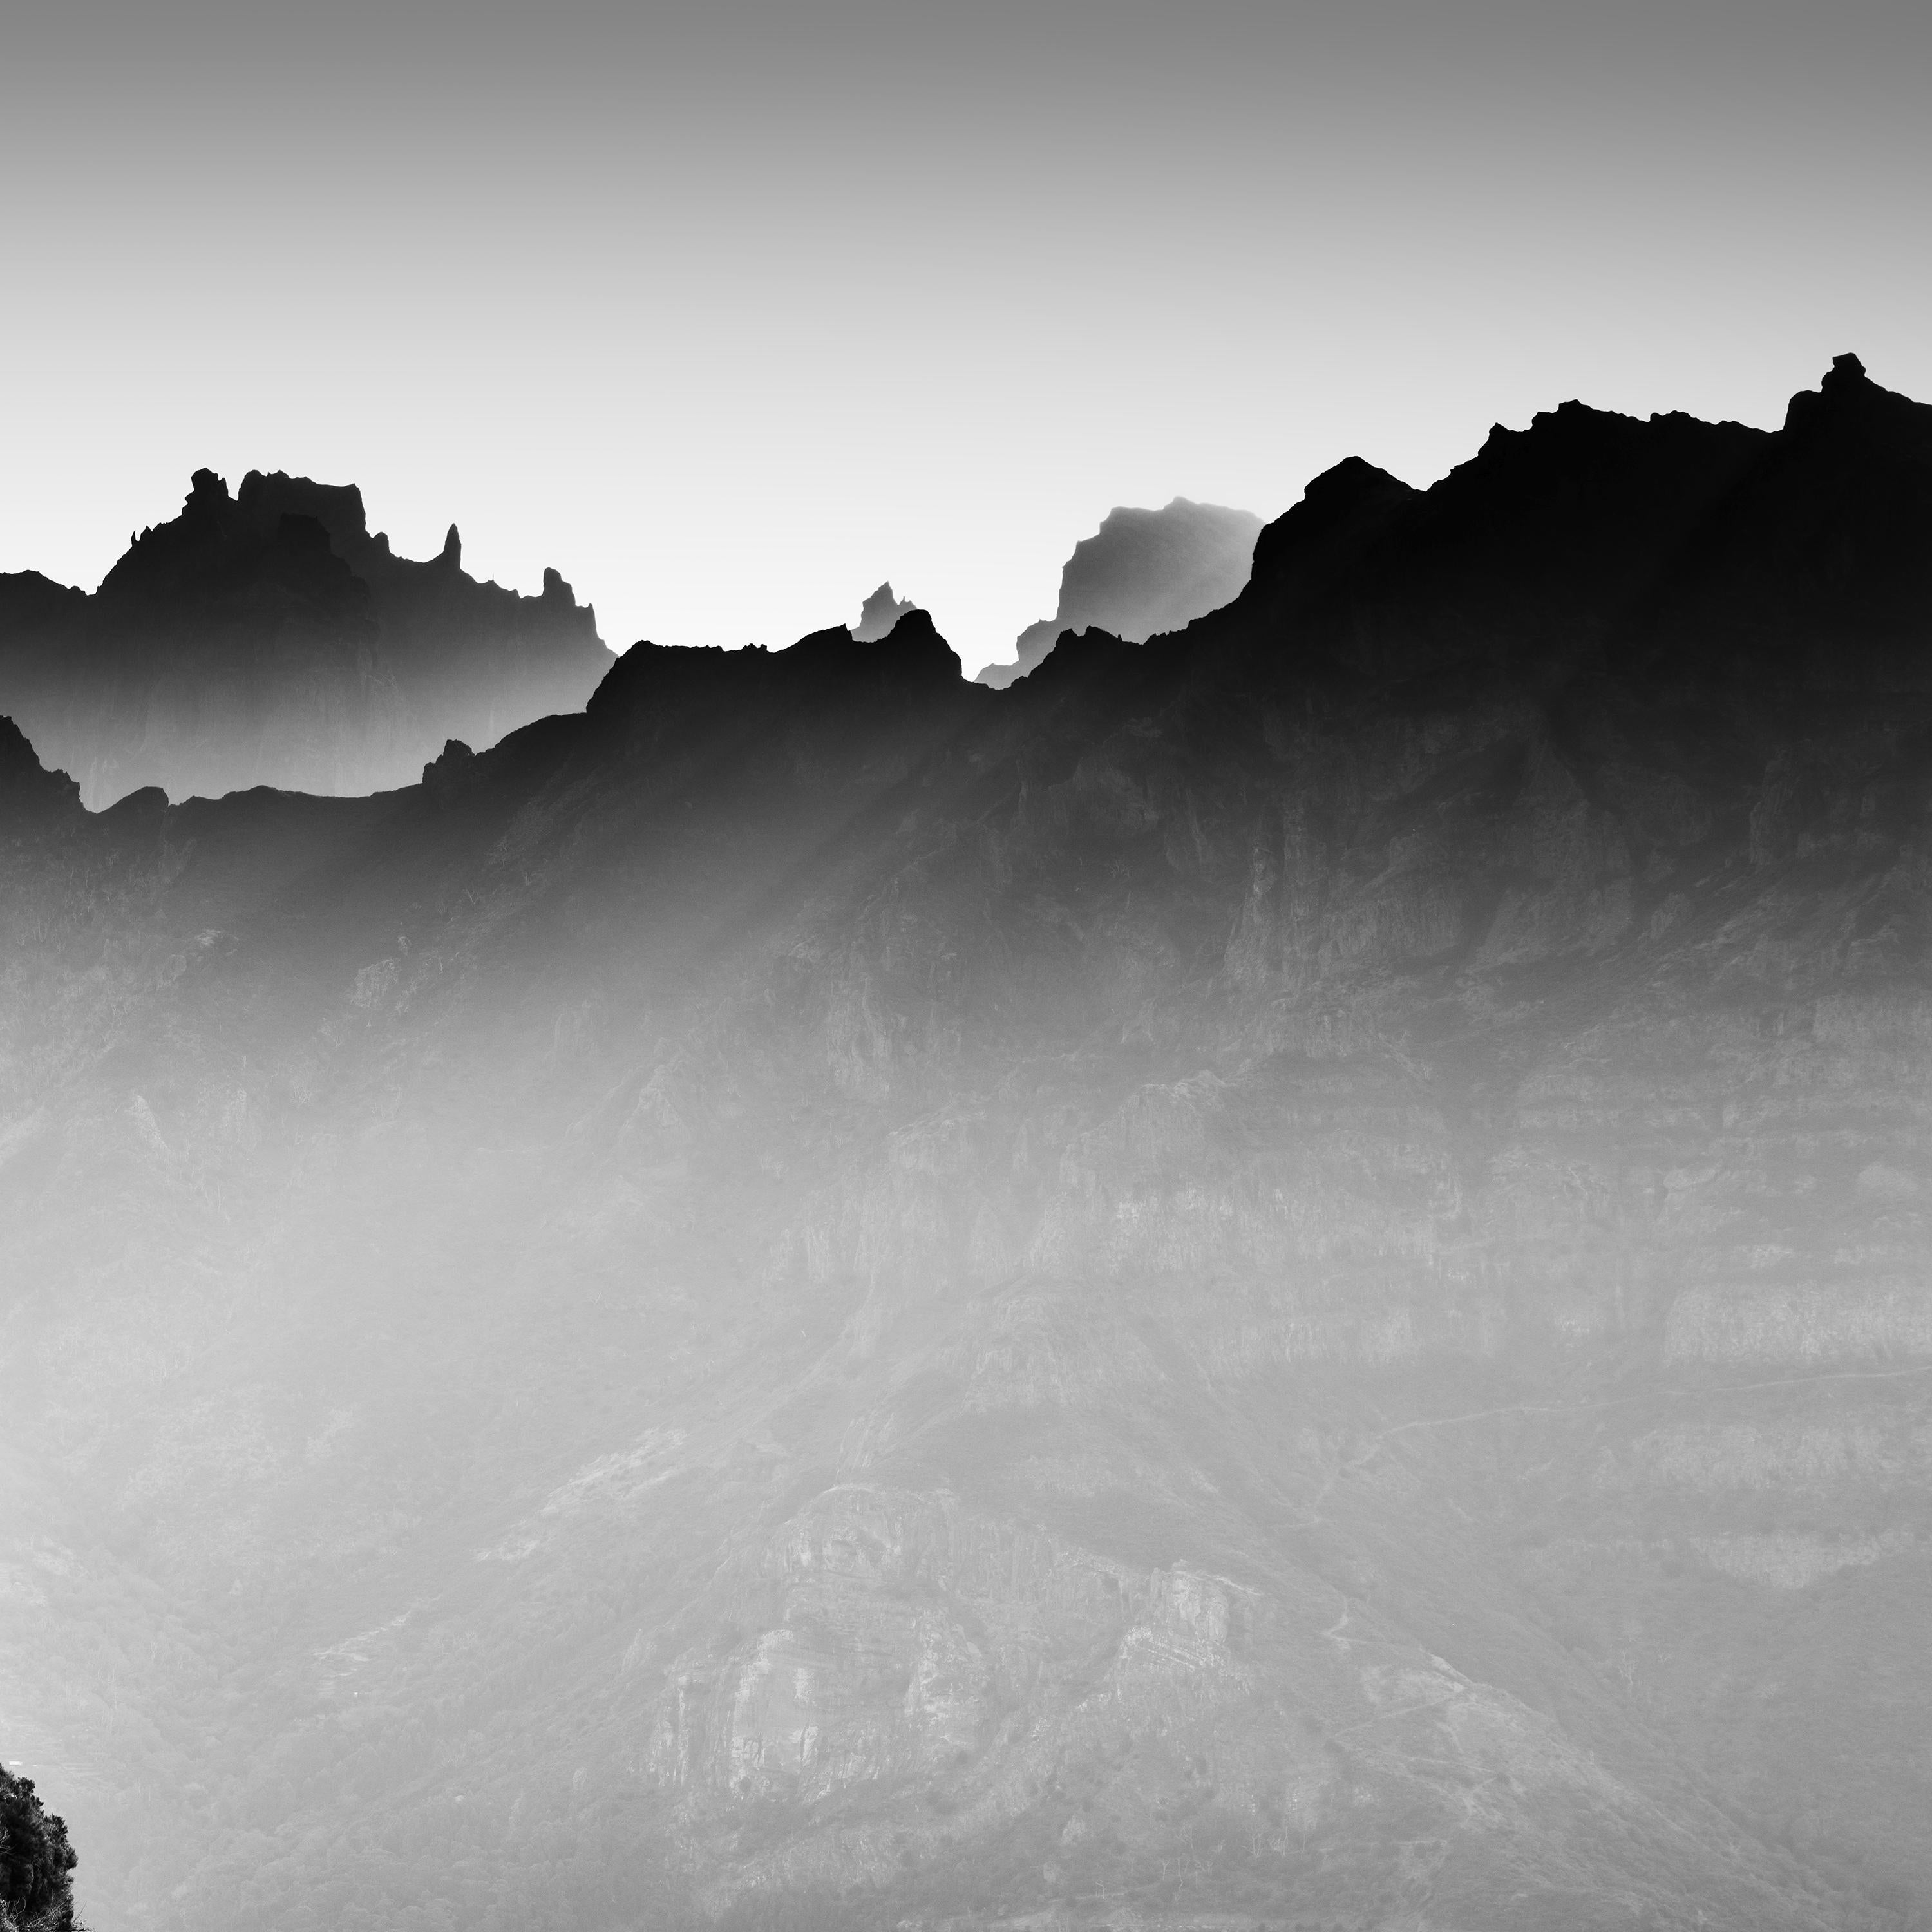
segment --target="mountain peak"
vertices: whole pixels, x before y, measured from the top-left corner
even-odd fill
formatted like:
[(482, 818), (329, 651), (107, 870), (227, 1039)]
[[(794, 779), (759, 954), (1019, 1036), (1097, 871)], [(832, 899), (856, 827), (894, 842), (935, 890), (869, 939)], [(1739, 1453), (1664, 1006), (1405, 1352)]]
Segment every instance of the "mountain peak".
[(1028, 626), (1016, 640), (1014, 662), (983, 667), (979, 680), (999, 688), (1030, 673), (1065, 633), (1094, 628), (1132, 643), (1181, 629), (1192, 620), (1232, 602), (1246, 584), (1263, 519), (1246, 510), (1198, 502), (1178, 495), (1159, 510), (1119, 506), (1110, 510), (1094, 535), (1080, 540), (1064, 567), (1055, 614)]
[(1313, 478), (1305, 488), (1301, 500), (1286, 513), (1283, 523), (1292, 518), (1298, 529), (1318, 526), (1324, 530), (1364, 511), (1411, 500), (1418, 494), (1412, 486), (1360, 457), (1351, 455)]
[(895, 686), (957, 681), (962, 674), (958, 658), (926, 610), (908, 604), (886, 630), (869, 635), (834, 628), (803, 638), (776, 656), (809, 670), (814, 680), (832, 688), (853, 681)]
[(205, 467), (196, 470), (191, 476), (190, 493), (184, 500), (184, 508), (191, 511), (208, 511), (226, 506), (231, 500), (226, 480), (211, 470)]
[(91, 805), (152, 784), (174, 796), (212, 796), (262, 783), (328, 794), (386, 789), (410, 782), (446, 738), (488, 745), (538, 717), (580, 708), (610, 664), (590, 610), (554, 568), (536, 598), (472, 580), (462, 570), (460, 534), (452, 524), (439, 557), (422, 561), (395, 556), (386, 541), (371, 536), (358, 488), (251, 470), (233, 495), (223, 476), (205, 467), (196, 471), (179, 514), (136, 534), (92, 598), (23, 574), (0, 581), (0, 711), (14, 716), (47, 760), (76, 774)]
[(1255, 595), (1270, 596), (1282, 591), (1317, 558), (1333, 556), (1341, 546), (1357, 544), (1422, 493), (1359, 456), (1351, 455), (1316, 477), (1306, 486), (1300, 500), (1264, 529), (1255, 543), (1250, 580)]
[(1849, 431), (1857, 442), (1868, 446), (1874, 457), (1881, 448), (1920, 449), (1932, 442), (1932, 406), (1886, 388), (1871, 379), (1859, 356), (1849, 352), (1836, 356), (1815, 390), (1801, 391), (1790, 398), (1784, 428), (1814, 434), (1828, 424), (1834, 435)]
[(294, 513), (313, 518), (323, 526), (337, 554), (355, 566), (371, 544), (361, 490), (355, 485), (330, 485), (280, 472), (268, 472), (251, 470), (246, 474), (236, 496), (236, 505), (246, 520), (265, 535), (274, 530), (283, 515)]
[(851, 628), (851, 635), (856, 642), (871, 642), (885, 638), (903, 618), (914, 611), (916, 607), (910, 602), (897, 597), (890, 581), (882, 583), (864, 602), (858, 622)]

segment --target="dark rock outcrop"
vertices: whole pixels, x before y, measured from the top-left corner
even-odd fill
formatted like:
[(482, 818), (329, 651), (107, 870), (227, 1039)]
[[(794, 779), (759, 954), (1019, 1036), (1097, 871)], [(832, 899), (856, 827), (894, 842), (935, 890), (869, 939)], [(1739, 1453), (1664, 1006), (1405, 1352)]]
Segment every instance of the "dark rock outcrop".
[(28, 740), (11, 719), (0, 716), (0, 837), (40, 834), (56, 826), (76, 823), (81, 818), (80, 787), (66, 772), (45, 769)]
[(460, 795), (473, 780), (476, 772), (475, 753), (470, 746), (453, 738), (447, 742), (438, 757), (423, 766), (422, 782), (424, 789), (440, 803), (446, 804)]

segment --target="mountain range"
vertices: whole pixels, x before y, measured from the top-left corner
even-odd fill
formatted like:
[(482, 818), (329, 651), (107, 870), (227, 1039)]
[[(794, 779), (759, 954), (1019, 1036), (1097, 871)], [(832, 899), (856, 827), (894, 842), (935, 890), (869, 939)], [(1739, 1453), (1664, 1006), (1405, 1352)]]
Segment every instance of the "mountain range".
[(483, 746), (540, 717), (581, 708), (611, 659), (597, 637), (595, 616), (554, 569), (535, 598), (470, 577), (454, 525), (438, 557), (420, 562), (395, 556), (386, 536), (370, 533), (359, 490), (251, 471), (233, 496), (220, 477), (202, 470), (176, 519), (140, 532), (92, 596), (32, 573), (0, 574), (0, 704), (46, 759), (77, 778), (86, 802), (97, 808), (150, 785), (177, 800), (268, 785), (322, 794), (362, 793), (410, 784), (450, 738)]
[(970, 681), (927, 615), (739, 652), (634, 646), (590, 699), (374, 796), (132, 795), (98, 812), (16, 732), (0, 731), (0, 1752), (67, 1820), (95, 1923), (160, 1928), (1078, 1928), (1411, 1932), (1909, 1932), (1932, 1922), (1932, 1658), (1923, 1637), (1932, 1586), (1932, 413), (1841, 357), (1774, 431), (1563, 405), (1421, 491), (1351, 460), (1262, 532), (1232, 602), (1140, 644), (1087, 627), (1005, 690)]

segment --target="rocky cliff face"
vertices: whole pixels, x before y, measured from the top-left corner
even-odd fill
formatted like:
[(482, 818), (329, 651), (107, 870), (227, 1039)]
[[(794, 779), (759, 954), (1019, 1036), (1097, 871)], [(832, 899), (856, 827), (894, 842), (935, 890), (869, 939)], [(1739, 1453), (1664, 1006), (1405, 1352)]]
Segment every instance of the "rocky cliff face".
[(1234, 600), (1246, 585), (1262, 519), (1249, 512), (1176, 498), (1160, 510), (1117, 508), (1109, 512), (1095, 536), (1080, 541), (1064, 569), (1056, 614), (1028, 627), (1017, 640), (1015, 663), (986, 666), (979, 681), (1001, 688), (1035, 669), (1064, 632), (1097, 628), (1129, 642), (1176, 630)]
[(141, 533), (92, 598), (30, 574), (0, 577), (0, 704), (52, 765), (73, 773), (95, 808), (147, 785), (173, 796), (213, 796), (259, 784), (326, 794), (355, 794), (410, 784), (448, 737), (486, 745), (538, 717), (580, 708), (610, 660), (597, 639), (594, 617), (553, 570), (536, 599), (477, 582), (464, 572), (454, 528), (439, 558), (421, 564), (393, 556), (386, 537), (370, 536), (358, 490), (251, 472), (233, 498), (220, 478), (201, 470), (177, 519)]
[(1920, 502), (1932, 415), (1841, 364), (1778, 434), (1560, 410), (1423, 493), (1345, 464), (1265, 534), (1242, 596), (1177, 638), (1072, 637), (1011, 691), (973, 686), (922, 614), (870, 643), (833, 630), (782, 652), (631, 652), (580, 718), (547, 720), (384, 798), (136, 799), (96, 817), (41, 776), (42, 818), (2, 845), (8, 1024), (0, 1080), (6, 1406), (8, 1744), (61, 1798), (100, 1898), (130, 1924), (316, 1927), (452, 1910), (477, 1924), (1911, 1928), (1926, 1916), (1932, 1303), (1927, 1295), (1932, 731)]

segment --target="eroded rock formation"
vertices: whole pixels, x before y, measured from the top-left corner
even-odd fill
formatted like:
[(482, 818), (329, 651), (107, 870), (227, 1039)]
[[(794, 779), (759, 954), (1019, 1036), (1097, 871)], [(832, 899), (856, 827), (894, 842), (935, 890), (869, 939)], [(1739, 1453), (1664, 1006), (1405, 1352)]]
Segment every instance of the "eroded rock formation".
[(339, 795), (411, 784), (426, 759), (452, 734), (486, 745), (538, 717), (580, 708), (610, 661), (596, 635), (594, 616), (553, 569), (533, 599), (465, 574), (454, 526), (438, 558), (422, 563), (393, 556), (386, 536), (370, 534), (358, 490), (251, 471), (232, 498), (221, 478), (199, 470), (179, 517), (140, 534), (92, 598), (29, 573), (0, 577), (0, 704), (51, 764), (73, 774), (95, 808), (147, 785), (174, 796), (214, 796), (257, 785)]
[(1131, 642), (1175, 630), (1234, 600), (1249, 580), (1251, 560), (1264, 520), (1250, 512), (1175, 498), (1160, 510), (1118, 507), (1110, 512), (1094, 536), (1079, 541), (1064, 569), (1056, 614), (1029, 626), (1018, 638), (1014, 663), (986, 666), (979, 681), (1000, 688), (1025, 676), (1043, 659), (1064, 632), (1096, 628)]
[(889, 634), (901, 618), (911, 613), (916, 606), (895, 596), (890, 583), (883, 583), (865, 600), (858, 622), (852, 627), (852, 636), (860, 642), (872, 642)]

